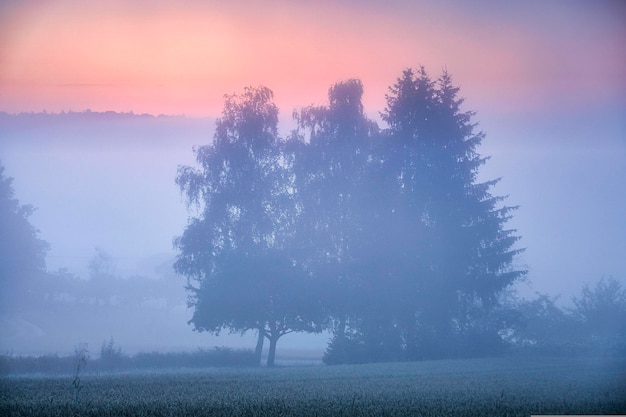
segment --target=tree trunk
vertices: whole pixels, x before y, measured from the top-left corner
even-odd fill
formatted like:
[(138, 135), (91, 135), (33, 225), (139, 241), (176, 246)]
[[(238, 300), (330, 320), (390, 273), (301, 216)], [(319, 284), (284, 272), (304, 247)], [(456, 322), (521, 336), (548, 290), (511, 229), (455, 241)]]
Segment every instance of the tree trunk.
[(264, 342), (265, 335), (264, 334), (263, 329), (259, 328), (258, 333), (258, 337), (255, 352), (256, 363), (259, 365), (261, 364), (261, 360)]
[(269, 338), (270, 342), (269, 350), (268, 354), (267, 363), (267, 367), (273, 367), (275, 363), (275, 358), (276, 346), (278, 338), (274, 336), (273, 336)]

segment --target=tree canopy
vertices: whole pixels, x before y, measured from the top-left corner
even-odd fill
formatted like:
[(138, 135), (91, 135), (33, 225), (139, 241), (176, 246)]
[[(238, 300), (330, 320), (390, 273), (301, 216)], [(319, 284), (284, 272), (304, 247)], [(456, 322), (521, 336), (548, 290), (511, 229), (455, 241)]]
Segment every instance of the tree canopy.
[(288, 174), (288, 162), (283, 157), (277, 132), (278, 110), (272, 101), (273, 93), (266, 87), (246, 89), (243, 95), (226, 96), (223, 116), (218, 120), (213, 143), (196, 149), (197, 160), (202, 168), (180, 167), (177, 182), (186, 195), (190, 204), (197, 203), (200, 207), (200, 215), (190, 221), (183, 234), (174, 241), (180, 252), (175, 269), (190, 278), (188, 287), (192, 295), (190, 302), (196, 308), (191, 321), (197, 330), (205, 330), (216, 334), (225, 329), (241, 332), (257, 328), (261, 342), (265, 336), (271, 341), (268, 365), (273, 365), (276, 341), (285, 334), (296, 331), (316, 331), (320, 328), (318, 302), (306, 293), (311, 290), (311, 278), (297, 261), (292, 250), (292, 244), (295, 236), (294, 225), (297, 212), (291, 178)]
[(5, 176), (4, 166), (0, 163), (0, 298), (0, 309), (11, 309), (19, 306), (21, 297), (35, 290), (31, 287), (39, 274), (43, 273), (45, 266), (45, 257), (49, 247), (48, 243), (38, 237), (39, 231), (30, 223), (29, 218), (34, 211), (33, 207), (29, 205), (21, 205), (15, 194), (13, 187), (13, 178)]
[(278, 110), (267, 87), (247, 88), (242, 95), (226, 96), (223, 115), (218, 121), (213, 142), (194, 150), (200, 168), (179, 167), (177, 183), (199, 215), (191, 218), (182, 235), (174, 241), (179, 251), (176, 270), (188, 277), (194, 328), (217, 333), (224, 329), (240, 332), (256, 329), (270, 340), (271, 363), (277, 338), (291, 331), (318, 331), (326, 327), (334, 334), (325, 358), (328, 363), (412, 359), (493, 352), (503, 347), (499, 333), (506, 324), (498, 309), (499, 295), (526, 272), (514, 266), (518, 236), (505, 226), (516, 207), (502, 205), (503, 198), (490, 193), (497, 180), (478, 182), (478, 169), (488, 160), (477, 152), (484, 135), (476, 130), (472, 112), (460, 111), (463, 102), (447, 71), (433, 81), (423, 67), (416, 71), (407, 69), (389, 90), (382, 118), (387, 125), (383, 130), (365, 116), (362, 103), (363, 85), (356, 78), (334, 84), (329, 90), (327, 105), (305, 107), (294, 113), (298, 128), (286, 139), (278, 137)]

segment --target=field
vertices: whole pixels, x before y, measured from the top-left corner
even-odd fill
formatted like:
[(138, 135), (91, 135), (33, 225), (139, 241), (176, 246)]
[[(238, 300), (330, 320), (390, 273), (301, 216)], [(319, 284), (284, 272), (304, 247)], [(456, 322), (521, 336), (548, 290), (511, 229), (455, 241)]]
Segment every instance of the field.
[(528, 416), (532, 414), (626, 414), (626, 359), (552, 358), (513, 359), (499, 358), (340, 366), (300, 366), (269, 368), (222, 368), (154, 373), (136, 373), (82, 376), (77, 387), (72, 376), (58, 377), (5, 377), (0, 380), (0, 416), (202, 416), (471, 416)]

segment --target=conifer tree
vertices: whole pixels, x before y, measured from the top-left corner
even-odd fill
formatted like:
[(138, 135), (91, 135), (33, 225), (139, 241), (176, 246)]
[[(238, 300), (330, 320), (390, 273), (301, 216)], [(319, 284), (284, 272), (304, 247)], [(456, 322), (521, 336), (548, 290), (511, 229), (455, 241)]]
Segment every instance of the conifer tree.
[(496, 305), (499, 294), (526, 272), (513, 267), (513, 259), (521, 250), (514, 247), (519, 237), (504, 227), (515, 207), (499, 206), (503, 198), (489, 193), (498, 180), (483, 182), (477, 180), (478, 169), (488, 160), (476, 152), (484, 136), (471, 121), (473, 113), (460, 111), (463, 100), (458, 97), (459, 88), (454, 86), (450, 75), (445, 70), (437, 82), (432, 81), (423, 67), (416, 73), (408, 69), (390, 90), (383, 118), (389, 125), (387, 134), (400, 196), (398, 209), (404, 213), (405, 233), (401, 241), (406, 244), (406, 278), (413, 288), (412, 296), (406, 298), (405, 316), (399, 322), (405, 333), (405, 343), (410, 356), (453, 354), (458, 343), (469, 344), (469, 339), (480, 340), (474, 350), (497, 349), (497, 326), (488, 315)]

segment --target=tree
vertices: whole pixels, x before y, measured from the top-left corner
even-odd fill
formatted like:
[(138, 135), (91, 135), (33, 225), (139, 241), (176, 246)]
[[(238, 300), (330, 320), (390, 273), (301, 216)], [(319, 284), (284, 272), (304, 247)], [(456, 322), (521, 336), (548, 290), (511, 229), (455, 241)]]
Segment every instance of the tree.
[(582, 337), (605, 348), (613, 348), (621, 346), (623, 352), (626, 348), (626, 290), (620, 281), (610, 277), (603, 278), (592, 287), (585, 285), (582, 290), (581, 297), (573, 297), (574, 307), (572, 313), (581, 328)]
[(579, 346), (580, 332), (574, 317), (565, 310), (559, 307), (556, 303), (558, 297), (553, 297), (543, 294), (538, 294), (537, 298), (530, 300), (524, 300), (516, 302), (516, 310), (519, 314), (519, 320), (512, 329), (511, 342), (516, 346), (524, 351), (535, 352), (542, 354), (570, 354), (575, 352)]
[[(334, 203), (344, 211), (334, 213), (334, 218), (347, 219), (331, 228), (345, 249), (340, 263), (352, 265), (345, 304), (351, 306), (349, 328), (336, 332), (326, 357), (329, 362), (335, 361), (331, 355), (346, 356), (340, 349), (353, 349), (353, 355), (363, 361), (376, 361), (492, 353), (504, 346), (499, 333), (506, 320), (498, 306), (498, 295), (526, 272), (513, 267), (513, 259), (522, 250), (513, 248), (518, 239), (514, 230), (506, 230), (505, 225), (515, 207), (499, 207), (502, 197), (491, 196), (490, 189), (497, 181), (477, 182), (478, 169), (487, 161), (476, 152), (484, 135), (474, 132), (473, 113), (459, 110), (462, 102), (449, 74), (445, 71), (438, 80), (432, 81), (423, 67), (417, 73), (407, 69), (390, 89), (382, 118), (389, 126), (382, 133), (360, 140), (368, 147), (352, 148), (353, 166), (345, 162), (326, 170), (333, 173), (347, 171), (348, 185), (340, 195), (349, 197), (350, 202)], [(332, 129), (332, 118), (319, 111), (304, 121), (315, 121), (321, 127), (310, 130), (318, 135), (325, 132), (344, 136), (333, 139), (335, 144), (350, 143), (346, 138), (359, 129), (346, 129), (346, 123), (359, 111), (346, 111), (336, 112), (344, 123), (341, 128)], [(325, 175), (321, 189), (332, 189), (337, 183), (327, 182), (331, 175)], [(324, 153), (334, 155), (341, 146), (336, 145)], [(353, 104), (357, 100), (343, 100)]]
[(292, 251), (297, 210), (294, 201), (292, 178), (288, 173), (289, 161), (285, 158), (277, 131), (278, 109), (272, 102), (273, 94), (267, 87), (247, 87), (242, 95), (225, 96), (224, 115), (217, 121), (213, 144), (195, 149), (196, 158), (202, 169), (180, 166), (176, 181), (187, 198), (189, 205), (196, 205), (200, 216), (191, 218), (182, 235), (174, 240), (179, 253), (175, 266), (176, 271), (188, 278), (189, 304), (196, 308), (191, 321), (197, 330), (217, 334), (224, 329), (242, 333), (255, 328), (258, 332), (257, 352), (259, 361), (263, 340), (266, 336), (270, 343), (268, 366), (273, 365), (276, 343), (281, 336), (294, 331), (320, 331), (320, 315), (315, 297), (301, 297), (312, 291), (310, 278)]
[(88, 285), (91, 291), (90, 296), (94, 299), (96, 307), (100, 307), (109, 306), (115, 296), (120, 296), (120, 294), (116, 294), (119, 280), (115, 273), (115, 266), (112, 256), (100, 247), (95, 247), (95, 253), (88, 263), (88, 268), (90, 272), (89, 281)]
[(285, 143), (277, 137), (277, 112), (268, 89), (247, 89), (243, 96), (227, 96), (223, 116), (218, 122), (213, 144), (195, 150), (200, 169), (180, 167), (177, 181), (191, 206), (195, 203), (201, 215), (191, 218), (184, 232), (175, 242), (179, 252), (176, 269), (188, 278), (195, 329), (213, 332), (259, 330), (259, 342), (269, 337), (272, 356), (279, 336), (292, 331), (318, 331), (329, 318), (334, 336), (327, 356), (328, 362), (393, 360), (494, 353), (503, 346), (501, 332), (507, 319), (498, 304), (499, 295), (526, 272), (513, 267), (514, 257), (522, 251), (514, 247), (519, 237), (505, 226), (516, 207), (500, 206), (503, 199), (490, 193), (497, 181), (477, 182), (478, 169), (487, 161), (476, 152), (484, 135), (474, 131), (473, 113), (459, 110), (463, 101), (447, 72), (433, 82), (422, 67), (417, 73), (407, 69), (390, 90), (382, 117), (389, 127), (382, 132), (364, 115), (362, 102), (363, 86), (357, 79), (338, 83), (329, 89), (329, 105), (307, 107), (294, 114), (299, 127)]
[(556, 298), (541, 294), (534, 300), (518, 302), (516, 308), (520, 316), (519, 324), (513, 329), (511, 337), (514, 344), (530, 352), (561, 354), (622, 354), (626, 352), (626, 290), (620, 281), (610, 278), (603, 278), (593, 286), (585, 285), (579, 297), (572, 297), (574, 308), (560, 307), (556, 305)]
[(484, 136), (474, 131), (475, 124), (470, 121), (474, 113), (460, 111), (463, 100), (458, 97), (459, 88), (454, 86), (450, 75), (446, 71), (433, 83), (423, 67), (416, 73), (407, 69), (390, 90), (383, 119), (389, 126), (386, 135), (385, 153), (396, 181), (397, 198), (394, 213), (400, 213), (399, 220), (404, 227), (394, 229), (400, 232), (397, 249), (404, 259), (399, 262), (407, 268), (401, 273), (407, 296), (402, 298), (403, 315), (398, 319), (410, 357), (438, 356), (453, 352), (459, 343), (469, 343), (477, 333), (484, 337), (497, 332), (498, 328), (486, 329), (482, 317), (497, 305), (498, 294), (526, 273), (514, 267), (513, 260), (522, 250), (513, 248), (519, 237), (505, 226), (516, 207), (498, 206), (504, 198), (491, 195), (490, 190), (498, 181), (477, 182), (478, 169), (487, 161), (476, 152)]
[(21, 205), (15, 197), (11, 177), (6, 177), (4, 173), (4, 166), (0, 164), (0, 299), (0, 309), (4, 310), (16, 308), (23, 301), (23, 297), (32, 297), (37, 288), (34, 288), (37, 278), (45, 272), (45, 257), (49, 247), (48, 243), (38, 237), (39, 231), (29, 221), (30, 215), (35, 211), (31, 205)]
[[(363, 86), (359, 80), (352, 79), (334, 84), (328, 91), (328, 106), (308, 106), (295, 115), (299, 130), (294, 137), (300, 145), (295, 153), (294, 171), (297, 193), (302, 209), (298, 241), (306, 244), (307, 263), (324, 288), (323, 301), (333, 323), (333, 347), (344, 350), (350, 345), (355, 321), (363, 321), (364, 315), (374, 319), (370, 314), (374, 302), (381, 307), (376, 313), (383, 314), (391, 303), (379, 303), (381, 293), (375, 289), (370, 278), (380, 272), (379, 255), (372, 247), (378, 242), (373, 232), (380, 223), (380, 212), (377, 202), (380, 190), (376, 187), (378, 158), (374, 155), (373, 143), (379, 132), (378, 126), (364, 115), (362, 102)], [(375, 291), (377, 296), (371, 297)]]

